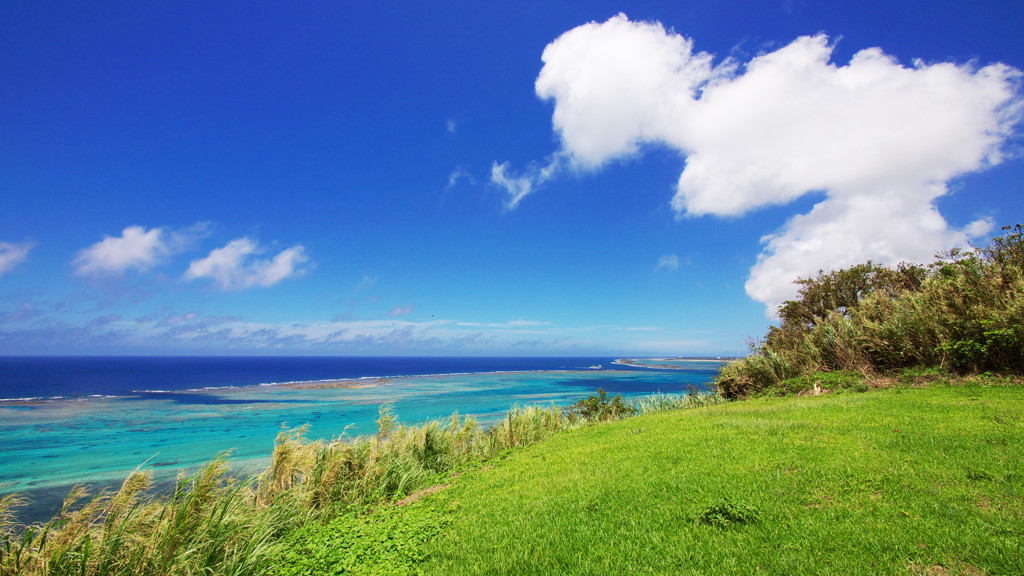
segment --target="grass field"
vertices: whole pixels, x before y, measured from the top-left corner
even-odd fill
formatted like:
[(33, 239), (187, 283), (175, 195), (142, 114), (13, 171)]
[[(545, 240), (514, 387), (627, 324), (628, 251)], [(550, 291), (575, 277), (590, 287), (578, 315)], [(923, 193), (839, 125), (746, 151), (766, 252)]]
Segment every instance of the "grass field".
[[(309, 554), (329, 554), (317, 543), (328, 535), (361, 534), (377, 542), (339, 573), (514, 574), (875, 574), (969, 575), (1024, 574), (1024, 387), (979, 385), (973, 384), (795, 398), (769, 398), (685, 411), (660, 413), (563, 432), (545, 442), (514, 451), (484, 467), (449, 480), (449, 486), (407, 507), (392, 506), (335, 527), (308, 527), (293, 549), (299, 556), (306, 541)], [(329, 557), (320, 568), (288, 573), (329, 573)]]

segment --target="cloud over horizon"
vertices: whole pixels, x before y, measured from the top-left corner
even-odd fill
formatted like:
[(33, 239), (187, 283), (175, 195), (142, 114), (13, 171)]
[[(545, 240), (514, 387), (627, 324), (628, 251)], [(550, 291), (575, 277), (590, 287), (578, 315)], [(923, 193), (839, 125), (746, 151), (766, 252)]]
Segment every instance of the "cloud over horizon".
[(212, 250), (207, 257), (192, 261), (184, 276), (188, 280), (210, 278), (221, 290), (228, 291), (240, 290), (253, 287), (270, 287), (290, 277), (303, 274), (306, 270), (301, 266), (310, 261), (303, 246), (298, 245), (285, 249), (270, 258), (255, 258), (265, 251), (258, 242), (247, 237), (242, 237), (231, 241), (225, 246)]
[(405, 306), (397, 305), (391, 308), (387, 314), (388, 317), (394, 317), (405, 316), (410, 314), (415, 311), (415, 306), (410, 304)]
[(124, 228), (120, 236), (104, 236), (104, 239), (80, 251), (72, 263), (78, 275), (98, 275), (109, 274), (118, 275), (131, 270), (144, 272), (162, 263), (171, 256), (192, 249), (199, 239), (207, 235), (209, 227), (208, 223), (198, 223), (188, 228), (179, 231), (158, 227), (147, 230), (141, 226), (129, 226)]
[[(762, 239), (763, 248), (745, 286), (747, 295), (773, 309), (796, 293), (793, 279), (869, 260), (885, 264), (930, 260), (936, 251), (962, 245), (991, 231), (992, 223), (983, 217), (959, 229), (951, 227), (935, 205), (953, 178), (998, 164), (1022, 116), (1021, 72), (1003, 64), (986, 65), (914, 62), (905, 67), (878, 48), (863, 48), (845, 64), (832, 63), (834, 48), (825, 34), (799, 37), (786, 46), (740, 63), (728, 58), (716, 65), (712, 54), (694, 51), (694, 41), (653, 22), (632, 22), (623, 13), (602, 23), (588, 23), (565, 33), (545, 47), (535, 87), (538, 98), (554, 101), (552, 123), (562, 145), (550, 167), (563, 164), (579, 172), (597, 170), (611, 162), (638, 156), (647, 145), (663, 145), (678, 151), (686, 160), (670, 204), (679, 218), (704, 216), (737, 217), (767, 206), (787, 204), (812, 192), (825, 195), (808, 213), (793, 216), (780, 229)], [(491, 181), (508, 191), (507, 207), (513, 208), (551, 176), (554, 168), (514, 175), (507, 164), (494, 164)]]
[[(211, 346), (223, 353), (282, 351), (309, 353), (389, 354), (449, 350), (454, 347), (484, 355), (493, 355), (509, 349), (526, 349), (552, 346), (569, 356), (584, 352), (596, 355), (629, 353), (664, 354), (688, 350), (697, 353), (714, 345), (699, 334), (665, 332), (663, 328), (652, 326), (562, 326), (549, 321), (515, 320), (500, 322), (482, 322), (435, 319), (416, 321), (386, 315), (375, 319), (340, 318), (329, 321), (262, 321), (204, 312), (194, 307), (183, 313), (169, 306), (135, 317), (113, 314), (88, 316), (75, 320), (53, 315), (25, 301), (9, 311), (0, 309), (0, 342), (7, 342), (17, 353), (40, 353), (59, 343), (72, 342), (93, 353), (114, 354), (137, 354), (160, 350), (186, 354), (201, 350), (208, 352)], [(593, 338), (602, 331), (611, 331), (616, 336), (610, 341)], [(665, 336), (663, 340), (650, 339), (656, 335)]]

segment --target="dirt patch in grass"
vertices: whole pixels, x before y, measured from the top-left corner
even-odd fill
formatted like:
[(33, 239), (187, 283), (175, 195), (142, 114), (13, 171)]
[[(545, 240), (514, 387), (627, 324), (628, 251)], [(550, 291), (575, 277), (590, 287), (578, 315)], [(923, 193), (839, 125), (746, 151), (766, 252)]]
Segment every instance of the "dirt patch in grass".
[(968, 564), (964, 564), (952, 567), (944, 566), (940, 564), (934, 564), (926, 567), (918, 566), (913, 566), (913, 574), (921, 576), (985, 576), (985, 572), (974, 566)]
[(416, 492), (395, 503), (396, 506), (404, 506), (412, 503), (422, 498), (440, 491), (448, 487), (448, 484), (438, 484)]

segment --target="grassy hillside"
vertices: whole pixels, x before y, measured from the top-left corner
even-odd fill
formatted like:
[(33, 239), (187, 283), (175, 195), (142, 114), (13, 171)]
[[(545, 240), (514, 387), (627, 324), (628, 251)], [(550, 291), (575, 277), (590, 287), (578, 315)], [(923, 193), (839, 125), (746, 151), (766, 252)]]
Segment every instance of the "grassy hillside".
[(563, 433), (544, 443), (526, 448), (490, 468), (461, 478), (433, 498), (433, 507), (450, 513), (450, 524), (430, 546), (429, 574), (1024, 574), (1024, 387), (964, 385), (813, 397), (755, 400), (690, 411), (663, 413)]

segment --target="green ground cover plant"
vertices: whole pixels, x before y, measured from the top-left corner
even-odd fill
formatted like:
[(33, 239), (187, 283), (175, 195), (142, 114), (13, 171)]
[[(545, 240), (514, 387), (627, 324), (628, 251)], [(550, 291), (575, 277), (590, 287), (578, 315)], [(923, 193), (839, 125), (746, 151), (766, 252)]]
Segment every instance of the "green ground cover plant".
[(350, 513), (338, 516), (323, 524), (311, 523), (292, 532), (283, 542), (283, 549), (273, 573), (283, 576), (387, 575), (396, 576), (419, 574), (419, 566), (427, 557), (426, 544), (440, 533), (450, 522), (450, 516), (435, 507), (414, 503), (403, 506), (388, 506), (360, 515)]

